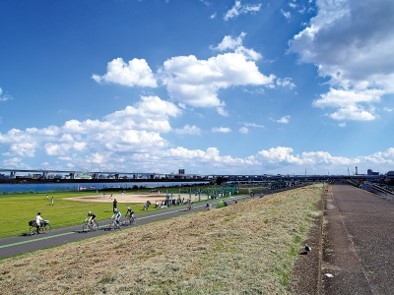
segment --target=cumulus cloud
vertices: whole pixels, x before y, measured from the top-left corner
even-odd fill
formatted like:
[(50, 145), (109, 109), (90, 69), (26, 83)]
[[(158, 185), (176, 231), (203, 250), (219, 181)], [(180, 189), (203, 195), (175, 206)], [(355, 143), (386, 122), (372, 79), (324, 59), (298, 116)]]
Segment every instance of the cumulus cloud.
[(385, 95), (394, 93), (394, 53), (392, 49), (394, 45), (394, 20), (392, 16), (394, 12), (394, 2), (389, 0), (368, 1), (360, 1), (342, 0), (330, 1), (318, 0), (316, 4), (318, 9), (317, 15), (311, 19), (309, 26), (297, 34), (290, 43), (290, 50), (299, 54), (301, 61), (315, 64), (318, 68), (320, 76), (328, 77), (331, 87), (328, 93), (324, 94), (314, 102), (315, 107), (332, 108), (337, 109), (328, 115), (334, 120), (374, 120), (376, 116), (374, 107)]
[(201, 129), (198, 127), (194, 125), (190, 125), (188, 124), (184, 126), (182, 127), (184, 128), (177, 129), (174, 131), (178, 134), (179, 134), (186, 135), (184, 134), (191, 135), (200, 135), (201, 133)]
[(224, 37), (223, 41), (213, 49), (223, 51), (230, 50), (230, 52), (225, 52), (209, 58), (206, 60), (199, 60), (195, 55), (174, 57), (164, 62), (160, 75), (164, 84), (167, 88), (169, 95), (183, 104), (188, 105), (193, 107), (216, 108), (221, 115), (226, 115), (225, 104), (217, 95), (220, 90), (235, 86), (268, 86), (273, 83), (275, 76), (271, 75), (267, 76), (261, 73), (256, 65), (256, 61), (262, 56), (253, 50), (242, 47), (242, 38), (246, 35), (242, 33), (239, 37), (235, 38), (228, 36)]
[(137, 59), (135, 58), (129, 61), (128, 63), (124, 62), (122, 58), (117, 58), (107, 63), (107, 72), (102, 76), (95, 74), (91, 75), (93, 80), (99, 83), (109, 83), (118, 84), (130, 87), (138, 86), (145, 87), (157, 87), (157, 83), (155, 78), (148, 64), (145, 59)]
[(212, 127), (212, 132), (217, 133), (230, 133), (231, 131), (231, 129), (226, 127), (214, 127), (213, 129)]
[(262, 4), (248, 5), (250, 4), (242, 4), (240, 0), (236, 0), (233, 7), (225, 13), (223, 19), (226, 21), (244, 14), (247, 14), (259, 12), (261, 10)]
[[(34, 158), (37, 153), (46, 153), (46, 159), (53, 159), (60, 167), (47, 167), (52, 168), (112, 171), (153, 171), (163, 173), (167, 173), (180, 167), (187, 167), (193, 172), (206, 174), (213, 170), (217, 174), (238, 174), (247, 171), (251, 174), (302, 173), (306, 170), (310, 173), (320, 173), (326, 171), (346, 174), (348, 167), (364, 165), (368, 167), (387, 167), (388, 171), (394, 164), (394, 147), (389, 149), (369, 155), (350, 158), (335, 156), (325, 151), (313, 151), (296, 154), (292, 147), (278, 146), (261, 150), (254, 155), (239, 157), (227, 155), (222, 155), (217, 147), (210, 147), (204, 150), (200, 149), (191, 149), (181, 146), (173, 147), (162, 136), (170, 131), (169, 124), (146, 122), (157, 120), (160, 116), (169, 119), (180, 114), (174, 105), (169, 104), (170, 111), (161, 108), (151, 107), (155, 103), (160, 104), (164, 102), (156, 97), (144, 97), (139, 103), (124, 110), (107, 115), (102, 120), (68, 121), (62, 126), (51, 126), (43, 129), (31, 128), (24, 130), (13, 129), (4, 134), (0, 133), (0, 145), (2, 149), (2, 165), (7, 167), (30, 168), (26, 164), (26, 158)], [(183, 129), (174, 131), (184, 134), (198, 134), (199, 128), (192, 125), (185, 125)], [(219, 127), (211, 131), (227, 133), (232, 131), (229, 128)], [(248, 127), (241, 127), (240, 132), (247, 134)], [(41, 164), (46, 167), (45, 163)]]
[(297, 86), (292, 82), (292, 79), (288, 77), (284, 78), (280, 78), (276, 79), (276, 85), (280, 87), (284, 87), (286, 88), (293, 89)]
[(182, 112), (177, 106), (156, 96), (144, 96), (135, 106), (129, 106), (122, 110), (109, 114), (100, 120), (87, 120), (83, 121), (73, 120), (67, 121), (61, 126), (52, 126), (40, 129), (36, 128), (29, 128), (25, 130), (13, 129), (4, 134), (0, 134), (0, 141), (4, 157), (10, 159), (34, 157), (36, 153), (44, 153), (49, 157), (55, 157), (58, 163), (67, 162), (63, 166), (74, 167), (104, 169), (121, 166), (130, 161), (137, 154), (142, 154), (156, 149), (160, 149), (169, 145), (162, 135), (171, 131), (170, 118), (180, 116)]
[(291, 116), (287, 115), (280, 118), (281, 119), (276, 120), (277, 123), (284, 124), (288, 124), (290, 121)]
[(172, 99), (178, 101), (180, 105), (202, 108), (215, 108), (220, 115), (227, 116), (226, 105), (224, 99), (219, 98), (218, 94), (220, 90), (236, 86), (263, 86), (272, 87), (275, 78), (272, 74), (267, 76), (260, 72), (256, 62), (261, 58), (261, 54), (252, 49), (247, 48), (243, 46), (243, 40), (247, 34), (242, 33), (237, 37), (225, 36), (219, 44), (211, 49), (221, 53), (204, 60), (193, 55), (185, 56), (176, 56), (166, 60), (156, 73), (153, 73), (146, 61), (142, 59), (133, 59), (126, 64), (122, 58), (117, 58), (109, 62), (107, 66), (107, 72), (101, 76), (94, 74), (91, 78), (99, 83), (112, 83), (132, 87), (153, 87), (164, 86)]
[(232, 86), (249, 85), (266, 85), (272, 83), (273, 77), (268, 77), (260, 73), (255, 63), (247, 59), (245, 55), (238, 53), (230, 52), (213, 57), (206, 60), (199, 60), (194, 56), (175, 57), (165, 62), (163, 69), (163, 75), (165, 72), (164, 82), (171, 97), (187, 105), (195, 107), (212, 107), (216, 108), (220, 111), (224, 108), (225, 103), (219, 99), (218, 94), (219, 90), (228, 88)]

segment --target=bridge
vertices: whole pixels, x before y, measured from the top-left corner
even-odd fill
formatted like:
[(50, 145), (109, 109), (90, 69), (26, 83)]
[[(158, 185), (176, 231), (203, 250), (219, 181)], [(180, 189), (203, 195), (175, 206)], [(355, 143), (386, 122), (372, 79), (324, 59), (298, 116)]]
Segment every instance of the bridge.
[(362, 180), (379, 181), (386, 179), (385, 175), (378, 174), (368, 175), (363, 174), (349, 175), (282, 175), (278, 174), (274, 175), (268, 174), (237, 175), (199, 174), (186, 174), (182, 168), (178, 173), (159, 173), (137, 172), (100, 171), (57, 170), (29, 169), (6, 169), (2, 168), (0, 171), (0, 181), (26, 180), (37, 181), (60, 181), (64, 180), (105, 181), (109, 181), (113, 180), (118, 181), (209, 181), (234, 182), (240, 183), (245, 182), (298, 181), (303, 182), (307, 181), (311, 182), (320, 181), (353, 180), (358, 181)]

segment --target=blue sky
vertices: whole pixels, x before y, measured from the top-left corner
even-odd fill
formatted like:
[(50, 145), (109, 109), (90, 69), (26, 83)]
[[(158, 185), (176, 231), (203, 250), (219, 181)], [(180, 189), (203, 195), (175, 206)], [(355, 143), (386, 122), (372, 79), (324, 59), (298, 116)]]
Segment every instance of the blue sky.
[(354, 174), (356, 165), (360, 174), (370, 169), (383, 173), (394, 169), (394, 17), (394, 2), (390, 0), (275, 1), (151, 0), (82, 0), (78, 1), (22, 0), (2, 0), (0, 6), (0, 168), (172, 173), (183, 169), (192, 174)]

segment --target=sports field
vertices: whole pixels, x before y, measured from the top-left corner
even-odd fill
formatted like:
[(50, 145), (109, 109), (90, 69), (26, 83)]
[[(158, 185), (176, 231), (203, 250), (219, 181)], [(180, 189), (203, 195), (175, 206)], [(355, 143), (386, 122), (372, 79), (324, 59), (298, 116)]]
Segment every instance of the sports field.
[(0, 195), (0, 238), (3, 237), (21, 235), (29, 231), (28, 221), (33, 220), (39, 211), (43, 218), (50, 221), (52, 228), (59, 228), (73, 225), (82, 224), (86, 217), (88, 211), (93, 211), (96, 215), (98, 220), (103, 220), (111, 218), (113, 211), (113, 202), (115, 198), (117, 202), (117, 208), (124, 214), (129, 206), (138, 214), (144, 210), (144, 204), (149, 200), (152, 204), (148, 210), (156, 210), (154, 205), (157, 201), (159, 204), (166, 199), (168, 194), (171, 194), (172, 199), (190, 199), (193, 201), (206, 200), (207, 196), (203, 194), (199, 195), (180, 192), (179, 188), (167, 188), (163, 193), (158, 190), (140, 189), (136, 191), (117, 191), (95, 192), (90, 191), (78, 192), (37, 193), (19, 194), (6, 194)]

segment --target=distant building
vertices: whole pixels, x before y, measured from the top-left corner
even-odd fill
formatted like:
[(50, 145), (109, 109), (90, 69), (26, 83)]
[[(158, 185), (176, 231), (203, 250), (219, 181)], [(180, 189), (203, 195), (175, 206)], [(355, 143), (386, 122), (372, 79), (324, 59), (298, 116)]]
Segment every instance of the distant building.
[(179, 169), (178, 172), (178, 174), (183, 175), (185, 174), (185, 169)]
[(379, 175), (379, 172), (375, 172), (371, 169), (368, 169), (367, 171), (367, 175), (371, 176), (375, 176)]
[(394, 182), (394, 171), (388, 171), (386, 174), (386, 176), (385, 181), (390, 184), (393, 184)]

